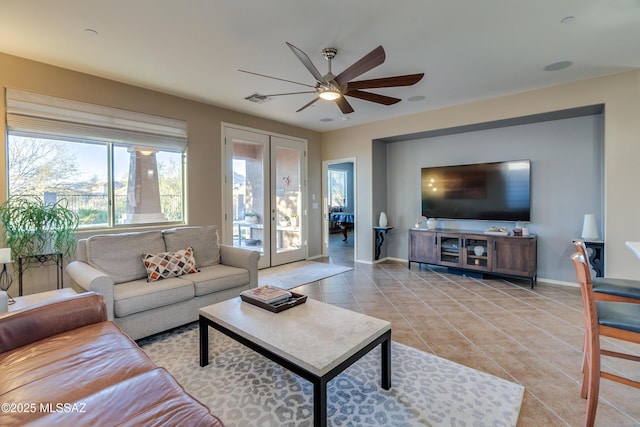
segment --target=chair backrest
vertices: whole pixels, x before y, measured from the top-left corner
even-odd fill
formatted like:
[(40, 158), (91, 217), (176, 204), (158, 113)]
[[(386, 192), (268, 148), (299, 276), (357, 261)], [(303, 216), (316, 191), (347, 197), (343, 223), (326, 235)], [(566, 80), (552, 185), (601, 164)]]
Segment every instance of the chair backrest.
[(594, 349), (599, 350), (599, 328), (595, 298), (592, 286), (589, 261), (582, 253), (578, 252), (572, 255), (571, 258), (576, 273), (576, 277), (579, 283), (583, 300), (584, 311), (585, 335), (588, 344), (592, 345)]
[(584, 241), (579, 239), (576, 240), (574, 240), (574, 247), (575, 245), (577, 251), (582, 254), (587, 265), (589, 274), (591, 274), (592, 265), (590, 264), (588, 250)]
[[(576, 274), (576, 278), (581, 286), (581, 288), (583, 284), (591, 286), (592, 282), (590, 271), (590, 265), (586, 253), (586, 247), (584, 251), (580, 250), (572, 255), (571, 259), (573, 263)], [(576, 242), (576, 247), (580, 247), (579, 246)]]

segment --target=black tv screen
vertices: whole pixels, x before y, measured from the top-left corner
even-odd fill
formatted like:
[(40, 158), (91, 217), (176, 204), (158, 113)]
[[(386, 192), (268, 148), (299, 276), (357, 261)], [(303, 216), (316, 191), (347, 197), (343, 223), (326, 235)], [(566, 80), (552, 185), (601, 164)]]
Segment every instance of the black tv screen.
[(530, 221), (530, 160), (513, 161), (421, 168), (422, 215), (428, 218), (493, 220), (498, 221)]

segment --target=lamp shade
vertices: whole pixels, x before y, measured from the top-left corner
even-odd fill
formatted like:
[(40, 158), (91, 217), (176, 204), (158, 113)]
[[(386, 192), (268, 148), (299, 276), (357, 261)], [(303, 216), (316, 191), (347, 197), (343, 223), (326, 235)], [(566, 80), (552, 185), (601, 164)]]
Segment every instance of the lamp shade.
[(599, 238), (598, 230), (597, 228), (595, 216), (594, 214), (585, 214), (584, 217), (583, 227), (581, 236), (585, 239), (596, 240)]
[(6, 264), (11, 262), (11, 249), (9, 248), (0, 248), (0, 264)]

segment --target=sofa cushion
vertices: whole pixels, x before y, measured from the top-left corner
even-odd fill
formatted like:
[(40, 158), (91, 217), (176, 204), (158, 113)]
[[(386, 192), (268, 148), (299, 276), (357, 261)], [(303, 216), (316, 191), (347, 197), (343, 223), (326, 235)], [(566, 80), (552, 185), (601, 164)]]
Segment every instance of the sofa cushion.
[(227, 266), (222, 264), (218, 264), (212, 266), (201, 268), (199, 272), (178, 278), (191, 281), (195, 284), (195, 295), (200, 296), (232, 288), (245, 285), (249, 282), (249, 272), (245, 269)]
[(111, 277), (117, 284), (148, 277), (143, 263), (140, 258), (143, 253), (156, 253), (166, 251), (162, 232), (158, 231), (123, 233), (108, 235), (96, 235), (88, 238), (86, 242), (88, 263)]
[(170, 374), (161, 367), (128, 379), (99, 391), (77, 402), (67, 402), (85, 410), (84, 414), (67, 411), (60, 411), (49, 413), (35, 422), (33, 426), (71, 425), (76, 426), (153, 426), (223, 427), (221, 421), (211, 414), (208, 408), (188, 395)]
[(218, 226), (210, 225), (212, 226), (194, 227), (180, 227), (164, 230), (163, 233), (166, 246), (166, 251), (174, 252), (187, 247), (192, 247), (196, 262), (198, 267), (204, 267), (220, 263), (220, 253), (218, 241)]
[(127, 283), (123, 283), (114, 287), (114, 317), (121, 317), (167, 305), (190, 299), (194, 297), (194, 286), (192, 281), (179, 279), (174, 277), (154, 282), (147, 282), (146, 279), (132, 281)]
[[(49, 337), (4, 353), (0, 354), (0, 364), (2, 375), (0, 383), (0, 402), (66, 403), (80, 401), (93, 393), (142, 373), (155, 369), (154, 365), (147, 355), (140, 351), (136, 344), (130, 339), (112, 322), (100, 322)], [(2, 414), (0, 425), (24, 425), (36, 417), (43, 416), (42, 412), (33, 413), (23, 412)]]
[(168, 278), (180, 276), (186, 274), (195, 273), (198, 271), (193, 254), (193, 249), (189, 246), (188, 248), (179, 250), (175, 252), (163, 252), (155, 254), (143, 254), (142, 259), (147, 272), (147, 281), (150, 282)]

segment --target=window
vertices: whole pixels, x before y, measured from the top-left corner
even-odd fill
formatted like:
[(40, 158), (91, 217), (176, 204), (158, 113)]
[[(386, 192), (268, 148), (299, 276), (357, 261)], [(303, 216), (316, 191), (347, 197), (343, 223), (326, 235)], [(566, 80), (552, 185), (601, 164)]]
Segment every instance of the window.
[(7, 94), (7, 122), (8, 184), (9, 196), (39, 197), (45, 201), (66, 200), (70, 208), (79, 214), (81, 227), (107, 227), (123, 225), (184, 222), (184, 165), (186, 142), (186, 126), (183, 122), (23, 92), (8, 89)]
[(343, 170), (333, 170), (329, 169), (329, 199), (332, 207), (337, 207), (335, 206), (347, 207), (347, 171)]

